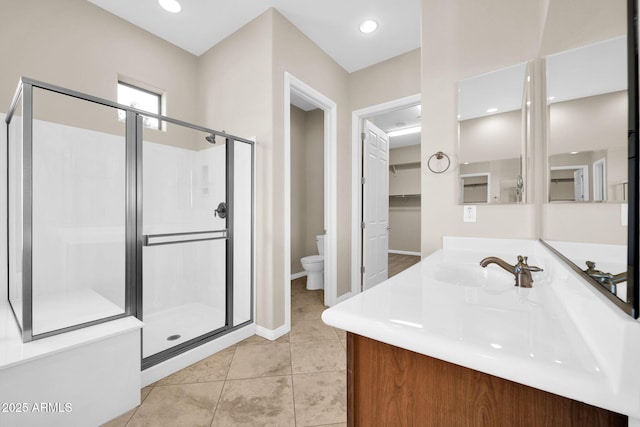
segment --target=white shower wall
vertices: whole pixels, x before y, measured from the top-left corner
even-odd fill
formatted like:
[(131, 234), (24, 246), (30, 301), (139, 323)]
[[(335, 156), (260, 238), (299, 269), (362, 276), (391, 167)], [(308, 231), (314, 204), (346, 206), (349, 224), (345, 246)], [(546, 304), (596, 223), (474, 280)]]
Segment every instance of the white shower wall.
[[(34, 120), (33, 180), (34, 220), (33, 254), (34, 334), (123, 312), (125, 291), (125, 184), (124, 137), (42, 121)], [(213, 216), (218, 203), (225, 200), (225, 146), (219, 145), (196, 151), (144, 141), (143, 146), (144, 168), (143, 216), (144, 220), (143, 234), (150, 234), (225, 229), (225, 220)], [(181, 305), (199, 302), (225, 313), (225, 240), (144, 247), (143, 302), (145, 316)], [(100, 300), (93, 309), (84, 297), (96, 302), (96, 295)]]
[[(223, 219), (213, 215), (219, 203), (226, 200), (226, 170), (225, 145), (218, 145), (199, 151), (188, 150), (144, 141), (143, 147), (143, 224), (143, 234), (162, 234), (224, 229), (227, 222)], [(144, 248), (143, 297), (144, 315), (169, 309), (175, 306), (195, 302), (203, 302), (224, 312), (225, 306), (225, 278), (226, 248), (224, 240), (208, 241), (156, 246)]]
[(33, 285), (34, 297), (69, 292), (89, 287), (119, 307), (124, 308), (125, 255), (124, 250), (125, 196), (125, 145), (123, 136), (91, 131), (34, 119), (33, 126)]

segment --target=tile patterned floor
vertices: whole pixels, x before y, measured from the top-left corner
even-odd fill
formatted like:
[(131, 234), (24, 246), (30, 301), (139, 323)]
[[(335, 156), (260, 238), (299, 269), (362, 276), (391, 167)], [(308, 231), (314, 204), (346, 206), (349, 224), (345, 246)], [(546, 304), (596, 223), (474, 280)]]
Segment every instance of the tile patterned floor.
[(104, 427), (174, 426), (234, 426), (346, 426), (346, 334), (342, 331), (325, 325), (319, 317), (324, 309), (322, 291), (309, 291), (305, 290), (306, 278), (292, 280), (292, 328), (290, 333), (273, 342), (254, 336), (236, 345), (196, 363), (141, 390), (141, 405), (104, 425)]
[[(161, 380), (141, 391), (141, 405), (104, 425), (103, 427), (220, 426), (346, 426), (346, 332), (326, 325), (319, 319), (324, 308), (322, 291), (307, 291), (305, 277), (292, 281), (292, 327), (290, 333), (273, 342), (257, 336), (251, 337), (234, 346), (224, 350)], [(420, 261), (420, 257), (389, 254), (389, 277)]]

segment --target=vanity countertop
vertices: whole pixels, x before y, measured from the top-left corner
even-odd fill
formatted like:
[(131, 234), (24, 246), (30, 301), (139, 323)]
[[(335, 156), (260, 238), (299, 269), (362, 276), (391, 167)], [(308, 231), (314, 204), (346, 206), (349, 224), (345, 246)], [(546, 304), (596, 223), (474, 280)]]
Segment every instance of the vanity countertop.
[[(445, 238), (444, 248), (396, 276), (325, 311), (321, 317), (329, 325), (382, 342), (637, 418), (640, 417), (640, 379), (634, 361), (640, 360), (640, 324), (614, 307), (553, 255), (539, 242), (532, 240)], [(515, 287), (513, 275), (494, 265), (482, 268), (478, 262), (486, 256), (499, 256), (512, 265), (520, 254), (529, 256), (529, 264), (543, 267), (545, 272), (533, 273), (534, 283), (531, 289)]]

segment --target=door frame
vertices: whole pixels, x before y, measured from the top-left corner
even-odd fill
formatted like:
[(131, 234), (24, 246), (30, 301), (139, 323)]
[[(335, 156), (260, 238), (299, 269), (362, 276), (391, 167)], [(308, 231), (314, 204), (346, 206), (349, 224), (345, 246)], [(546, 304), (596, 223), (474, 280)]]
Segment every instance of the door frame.
[[(478, 177), (485, 176), (487, 177), (486, 202), (488, 205), (491, 201), (491, 176), (490, 172), (483, 172), (479, 173), (459, 174), (459, 204), (465, 204), (464, 199), (464, 178)], [(469, 202), (468, 204), (479, 204), (484, 202)]]
[(326, 231), (325, 238), (324, 271), (324, 305), (331, 306), (336, 303), (337, 291), (337, 124), (337, 104), (326, 96), (287, 72), (284, 72), (284, 79), (284, 235), (284, 292), (285, 328), (287, 332), (291, 329), (291, 194), (291, 134), (290, 130), (291, 120), (290, 116), (291, 92), (324, 111), (324, 226)]
[[(593, 172), (593, 194), (592, 201), (606, 202), (607, 198), (606, 157), (601, 158), (601, 159), (594, 161), (592, 166)], [(600, 194), (601, 198), (597, 198), (599, 192)]]
[(421, 103), (422, 94), (417, 94), (352, 111), (352, 179), (351, 192), (352, 204), (351, 208), (352, 216), (351, 222), (352, 226), (351, 235), (351, 291), (340, 298), (341, 301), (361, 292), (362, 285), (361, 280), (362, 251), (361, 242), (362, 196), (361, 184), (362, 170), (362, 149), (360, 136), (363, 131), (363, 119), (373, 115), (407, 107)]
[[(581, 164), (583, 165), (554, 166), (550, 167), (550, 171), (559, 170), (582, 170), (583, 174), (583, 187), (584, 201), (589, 201), (590, 199), (589, 184), (590, 180), (589, 175), (589, 169), (588, 165)], [(549, 180), (549, 188), (551, 185), (551, 180)], [(549, 192), (550, 194), (550, 187)]]

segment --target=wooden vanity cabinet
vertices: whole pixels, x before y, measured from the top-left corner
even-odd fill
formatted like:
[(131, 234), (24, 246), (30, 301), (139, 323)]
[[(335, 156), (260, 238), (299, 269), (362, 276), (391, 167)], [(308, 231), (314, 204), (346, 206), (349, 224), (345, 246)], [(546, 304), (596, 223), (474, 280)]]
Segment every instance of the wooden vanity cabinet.
[(509, 427), (530, 426), (534, 427), (553, 426), (627, 426), (627, 417), (623, 415), (447, 362), (373, 340), (356, 334), (347, 333), (347, 406), (349, 426), (424, 426), (445, 427), (466, 426)]

